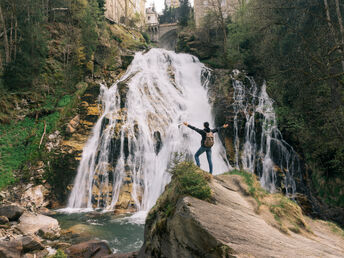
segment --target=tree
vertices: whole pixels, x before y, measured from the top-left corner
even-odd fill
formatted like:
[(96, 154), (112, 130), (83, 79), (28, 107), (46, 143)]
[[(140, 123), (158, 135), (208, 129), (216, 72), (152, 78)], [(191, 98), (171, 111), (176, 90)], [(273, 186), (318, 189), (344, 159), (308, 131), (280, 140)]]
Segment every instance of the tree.
[(180, 7), (178, 8), (179, 14), (179, 24), (182, 26), (186, 26), (188, 25), (188, 21), (190, 17), (190, 14), (191, 8), (188, 0), (181, 0), (180, 3)]

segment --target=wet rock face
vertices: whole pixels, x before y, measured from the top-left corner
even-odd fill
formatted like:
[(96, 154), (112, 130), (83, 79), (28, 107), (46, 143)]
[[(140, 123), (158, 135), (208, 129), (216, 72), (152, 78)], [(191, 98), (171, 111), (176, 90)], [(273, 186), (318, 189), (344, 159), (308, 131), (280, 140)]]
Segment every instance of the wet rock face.
[(76, 174), (77, 169), (82, 153), (83, 148), (87, 141), (89, 135), (93, 126), (101, 112), (101, 107), (98, 103), (97, 98), (99, 94), (99, 85), (94, 83), (90, 83), (84, 94), (80, 99), (80, 103), (64, 129), (64, 133), (56, 132), (48, 136), (49, 142), (48, 140), (47, 147), (48, 151), (52, 153), (52, 157), (48, 167), (49, 175), (48, 180), (52, 188), (49, 197), (51, 201), (50, 208), (57, 208), (64, 207), (66, 204), (68, 196), (72, 187), (73, 180)]

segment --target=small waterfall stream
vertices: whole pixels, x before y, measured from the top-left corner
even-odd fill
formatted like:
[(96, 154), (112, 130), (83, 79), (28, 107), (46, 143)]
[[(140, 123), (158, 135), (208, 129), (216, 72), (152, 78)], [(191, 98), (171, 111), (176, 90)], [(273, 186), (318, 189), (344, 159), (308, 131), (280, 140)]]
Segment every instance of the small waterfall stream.
[[(258, 174), (260, 178), (261, 185), (270, 192), (276, 192), (277, 175), (283, 176), (283, 189), (285, 189), (285, 194), (292, 197), (296, 190), (296, 185), (294, 179), (294, 174), (300, 171), (300, 162), (296, 153), (290, 145), (284, 141), (282, 135), (277, 126), (276, 114), (273, 105), (273, 101), (268, 95), (266, 91), (266, 84), (264, 83), (262, 87), (258, 88), (253, 78), (246, 76), (240, 79), (236, 79), (240, 73), (237, 69), (232, 72), (232, 85), (234, 89), (233, 99), (234, 99), (233, 107), (234, 115), (233, 124), (234, 130), (235, 166), (237, 169), (242, 168), (247, 171)], [(245, 121), (244, 128), (244, 135), (240, 138), (239, 131), (239, 115)]]
[[(205, 121), (209, 121), (211, 126), (215, 124), (208, 101), (207, 90), (209, 71), (197, 58), (187, 54), (179, 54), (161, 49), (153, 49), (146, 53), (137, 53), (126, 73), (121, 79), (109, 88), (101, 84), (100, 100), (102, 112), (84, 149), (72, 192), (69, 199), (68, 208), (73, 209), (86, 209), (99, 208), (111, 210), (120, 206), (121, 200), (129, 199), (129, 206), (139, 210), (147, 211), (152, 207), (170, 179), (170, 175), (166, 171), (169, 164), (176, 151), (192, 155), (196, 152), (200, 145), (200, 136), (190, 129), (181, 125), (184, 120), (195, 126), (201, 127)], [(217, 136), (213, 152), (214, 174), (227, 172), (230, 168), (226, 159), (225, 150)], [(201, 160), (202, 168), (208, 171), (208, 165), (204, 154)]]

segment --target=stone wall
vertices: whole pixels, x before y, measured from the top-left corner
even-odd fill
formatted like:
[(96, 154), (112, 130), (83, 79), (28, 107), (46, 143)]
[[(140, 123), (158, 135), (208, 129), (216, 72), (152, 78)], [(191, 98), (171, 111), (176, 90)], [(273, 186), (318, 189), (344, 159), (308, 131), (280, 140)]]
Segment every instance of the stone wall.
[(128, 20), (139, 18), (139, 21), (135, 24), (140, 27), (144, 26), (145, 20), (145, 6), (146, 0), (131, 0), (133, 1), (125, 0), (106, 0), (106, 9), (105, 14), (106, 18), (107, 18), (113, 21), (118, 24), (121, 23), (126, 23), (125, 18), (126, 16)]

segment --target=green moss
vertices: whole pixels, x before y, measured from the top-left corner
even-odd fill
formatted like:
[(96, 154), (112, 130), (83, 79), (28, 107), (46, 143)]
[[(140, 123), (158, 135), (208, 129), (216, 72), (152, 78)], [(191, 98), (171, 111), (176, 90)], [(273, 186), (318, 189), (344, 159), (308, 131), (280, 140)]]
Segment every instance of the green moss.
[(22, 167), (26, 161), (35, 159), (40, 156), (40, 139), (44, 131), (44, 127), (46, 126), (46, 134), (52, 131), (56, 124), (59, 118), (59, 112), (55, 112), (51, 114), (41, 118), (37, 121), (31, 118), (26, 117), (23, 121), (13, 122), (10, 124), (1, 124), (0, 127), (0, 179), (0, 189), (14, 182), (15, 180), (14, 172)]
[(70, 103), (72, 98), (70, 95), (66, 95), (62, 97), (59, 101), (57, 105), (59, 107), (63, 107)]
[(328, 220), (327, 225), (330, 227), (331, 231), (343, 237), (344, 239), (344, 230), (334, 223), (333, 222), (329, 222)]
[(88, 84), (86, 83), (78, 83), (79, 87), (79, 89), (75, 92), (73, 97), (70, 97), (70, 99), (63, 109), (60, 113), (60, 118), (57, 125), (60, 126), (64, 123), (67, 118), (71, 117), (71, 116), (75, 110), (80, 101), (80, 98), (84, 93), (88, 87)]
[(260, 185), (261, 184), (257, 184), (256, 176), (255, 174), (244, 171), (236, 170), (234, 170), (227, 173), (225, 174), (234, 175), (238, 175), (244, 178), (245, 182), (249, 188), (248, 190), (250, 195), (255, 199), (258, 205), (258, 207), (262, 204), (261, 200), (268, 194), (266, 190), (263, 189)]
[(203, 200), (211, 200), (211, 190), (203, 173), (194, 163), (190, 162), (180, 162), (173, 167), (170, 171), (175, 182), (176, 183), (178, 192), (182, 195), (186, 195), (194, 197)]
[[(85, 91), (88, 85), (83, 83), (83, 87), (76, 91), (73, 97), (69, 95), (64, 96), (57, 102), (58, 98), (51, 95), (47, 95), (44, 102), (36, 107), (30, 109), (30, 113), (35, 114), (42, 114), (36, 119), (35, 115), (27, 116), (21, 121), (13, 121), (8, 124), (0, 124), (0, 189), (1, 189), (19, 179), (25, 180), (31, 176), (25, 172), (29, 171), (25, 168), (25, 164), (30, 161), (35, 161), (40, 159), (44, 159), (47, 155), (42, 146), (44, 146), (44, 140), (40, 146), (41, 138), (44, 132), (44, 127), (46, 136), (53, 132), (57, 127), (62, 125), (66, 117), (70, 116), (73, 111), (79, 102), (81, 96)], [(64, 107), (60, 112), (56, 111), (56, 102), (58, 107)], [(15, 173), (20, 170), (23, 170), (16, 178)]]
[(59, 249), (58, 249), (56, 253), (54, 255), (50, 256), (47, 257), (51, 258), (67, 258), (67, 256), (64, 252), (63, 250)]

